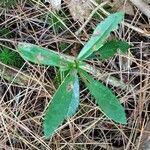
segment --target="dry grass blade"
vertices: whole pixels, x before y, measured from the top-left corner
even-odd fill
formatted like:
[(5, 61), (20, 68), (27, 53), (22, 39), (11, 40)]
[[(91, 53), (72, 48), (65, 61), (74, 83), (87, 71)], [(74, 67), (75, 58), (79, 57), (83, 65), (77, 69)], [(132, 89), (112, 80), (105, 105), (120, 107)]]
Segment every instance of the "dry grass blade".
[(130, 0), (134, 5), (140, 9), (140, 11), (142, 11), (146, 16), (150, 18), (150, 6), (143, 1), (141, 0)]
[[(110, 39), (116, 39), (125, 40), (132, 45), (127, 55), (118, 54), (110, 60), (103, 62), (96, 59), (89, 61), (88, 71), (94, 75), (96, 79), (106, 81), (106, 85), (110, 87), (120, 100), (125, 107), (128, 120), (128, 125), (124, 126), (115, 123), (103, 116), (95, 103), (93, 98), (81, 82), (80, 100), (81, 100), (80, 106), (76, 114), (61, 125), (51, 140), (44, 140), (42, 128), (43, 118), (47, 105), (51, 100), (52, 95), (55, 91), (59, 84), (63, 79), (63, 74), (59, 74), (59, 70), (56, 68), (41, 66), (26, 62), (20, 69), (15, 69), (0, 62), (0, 144), (0, 149), (21, 150), (31, 149), (58, 150), (92, 150), (96, 149), (101, 150), (140, 150), (141, 145), (149, 136), (149, 132), (146, 132), (149, 124), (149, 116), (150, 110), (149, 106), (150, 94), (150, 44), (148, 26), (150, 21), (137, 10), (135, 10), (135, 16), (126, 16), (125, 21), (126, 23), (119, 28), (116, 32), (111, 35)], [(6, 27), (10, 28), (11, 38), (4, 35), (0, 37), (0, 46), (6, 45), (14, 50), (16, 42), (27, 42), (36, 44), (46, 48), (55, 50), (57, 52), (64, 53), (70, 56), (76, 55), (90, 36), (93, 30), (104, 14), (107, 15), (110, 9), (105, 6), (96, 10), (94, 9), (100, 5), (93, 0), (90, 0), (93, 6), (91, 15), (88, 15), (89, 20), (83, 23), (74, 20), (69, 12), (66, 4), (62, 2), (62, 8), (58, 14), (51, 11), (51, 6), (34, 0), (30, 1), (27, 0), (18, 2), (18, 5), (6, 9), (0, 6), (0, 30)], [(51, 22), (51, 15), (55, 14), (59, 26), (59, 30), (53, 28), (57, 23)], [(118, 82), (114, 84), (108, 84), (111, 80), (113, 75)], [(116, 84), (126, 86), (132, 85), (132, 88), (121, 88)], [(76, 35), (76, 31), (80, 31), (80, 34)], [(148, 32), (144, 32), (146, 28)], [(66, 44), (64, 49), (64, 43)]]

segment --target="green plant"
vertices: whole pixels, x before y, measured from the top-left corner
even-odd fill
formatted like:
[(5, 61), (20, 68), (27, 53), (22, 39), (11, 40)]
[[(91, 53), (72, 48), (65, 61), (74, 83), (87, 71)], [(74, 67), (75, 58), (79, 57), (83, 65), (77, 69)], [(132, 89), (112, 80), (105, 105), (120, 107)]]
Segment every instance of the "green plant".
[(17, 52), (15, 52), (3, 46), (3, 47), (0, 48), (0, 61), (5, 64), (8, 65), (20, 68), (22, 66), (24, 62), (24, 61)]
[(92, 36), (82, 49), (77, 58), (67, 57), (64, 55), (58, 53), (51, 50), (47, 50), (32, 44), (26, 43), (19, 43), (18, 46), (19, 51), (22, 57), (27, 60), (37, 64), (53, 66), (59, 67), (63, 71), (67, 71), (68, 73), (66, 77), (57, 90), (53, 97), (51, 104), (49, 105), (45, 115), (44, 122), (44, 134), (47, 139), (52, 136), (54, 132), (61, 123), (67, 118), (73, 115), (76, 111), (78, 107), (79, 103), (79, 82), (78, 73), (82, 79), (92, 95), (94, 96), (98, 105), (103, 113), (109, 118), (118, 123), (125, 124), (127, 122), (124, 109), (116, 97), (111, 90), (106, 87), (101, 83), (95, 80), (86, 72), (85, 67), (86, 63), (84, 60), (89, 58), (95, 57), (99, 58), (103, 60), (107, 59), (113, 56), (119, 48), (123, 53), (128, 51), (129, 45), (125, 42), (121, 41), (117, 41), (105, 42), (111, 32), (117, 29), (119, 24), (122, 20), (124, 16), (123, 12), (118, 12), (111, 15), (98, 25), (94, 31)]
[(0, 37), (11, 38), (11, 30), (9, 28), (5, 27), (0, 27)]
[(0, 2), (0, 6), (2, 6), (6, 8), (8, 8), (16, 5), (17, 4), (17, 0), (1, 0)]

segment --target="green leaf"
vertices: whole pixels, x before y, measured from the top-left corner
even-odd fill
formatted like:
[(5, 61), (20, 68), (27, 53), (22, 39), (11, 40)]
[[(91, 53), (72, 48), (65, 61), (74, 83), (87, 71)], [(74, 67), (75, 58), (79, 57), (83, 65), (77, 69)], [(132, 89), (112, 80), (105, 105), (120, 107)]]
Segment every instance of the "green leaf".
[(68, 111), (67, 116), (69, 117), (73, 115), (76, 111), (79, 105), (79, 80), (77, 75), (74, 82), (74, 83), (72, 96)]
[(73, 73), (73, 74), (68, 75), (58, 89), (55, 94), (50, 105), (49, 106), (46, 112), (46, 114), (44, 120), (44, 134), (46, 138), (50, 138), (53, 134), (54, 132), (58, 127), (64, 120), (65, 119), (74, 113), (75, 113), (76, 110), (79, 102), (79, 89), (78, 78), (77, 74)]
[(64, 57), (59, 55), (53, 51), (52, 50), (48, 50), (44, 48), (36, 46), (37, 45), (26, 43), (19, 43), (18, 46), (19, 51), (22, 57), (26, 60), (30, 61), (34, 63), (43, 65), (56, 66), (61, 68), (64, 69), (68, 67), (69, 61), (67, 61)]
[(108, 37), (112, 31), (116, 30), (118, 28), (118, 24), (121, 23), (122, 20), (124, 16), (124, 13), (122, 12), (119, 12), (112, 14), (109, 16), (103, 21), (99, 24), (98, 25), (94, 31), (94, 32), (91, 38), (90, 39), (85, 45), (82, 49), (77, 58), (80, 60), (82, 60), (86, 58), (92, 54), (92, 53), (96, 51), (101, 47), (102, 47), (105, 41)]
[(126, 53), (128, 51), (129, 47), (130, 47), (128, 43), (124, 41), (116, 41), (112, 40), (114, 41), (110, 41), (106, 43), (96, 52), (96, 56), (100, 57), (102, 60), (109, 59), (109, 58), (114, 56), (118, 49), (123, 53)]
[(86, 85), (90, 92), (95, 98), (97, 103), (98, 103), (99, 107), (106, 116), (107, 116), (114, 121), (118, 123), (125, 124), (127, 123), (124, 109), (122, 105), (121, 105), (116, 97), (112, 92), (112, 91), (105, 86), (101, 83), (93, 79), (89, 74), (82, 70), (81, 71), (81, 76)]

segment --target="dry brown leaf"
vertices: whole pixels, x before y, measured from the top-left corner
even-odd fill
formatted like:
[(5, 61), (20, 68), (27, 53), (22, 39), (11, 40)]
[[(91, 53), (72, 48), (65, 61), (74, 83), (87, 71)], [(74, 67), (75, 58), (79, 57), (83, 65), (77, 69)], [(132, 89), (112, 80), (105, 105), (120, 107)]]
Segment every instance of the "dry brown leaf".
[(50, 3), (53, 9), (56, 10), (60, 10), (61, 8), (61, 0), (46, 0), (44, 1)]
[[(117, 11), (125, 11), (125, 13), (130, 15), (134, 15), (134, 12), (133, 7), (130, 1), (126, 0), (112, 0), (114, 1), (110, 0), (109, 0), (110, 4), (111, 8), (112, 6), (112, 11), (116, 12)], [(104, 1), (106, 0), (102, 0)]]
[(150, 121), (149, 121), (146, 126), (143, 133), (142, 138), (142, 142), (140, 146), (140, 150), (150, 150)]
[(147, 3), (142, 0), (130, 0), (137, 8), (149, 18), (150, 18), (150, 7)]
[(85, 19), (86, 20), (90, 14), (92, 10), (92, 5), (90, 0), (64, 0), (66, 4), (67, 4), (69, 9), (72, 16), (75, 21), (79, 21), (83, 23)]

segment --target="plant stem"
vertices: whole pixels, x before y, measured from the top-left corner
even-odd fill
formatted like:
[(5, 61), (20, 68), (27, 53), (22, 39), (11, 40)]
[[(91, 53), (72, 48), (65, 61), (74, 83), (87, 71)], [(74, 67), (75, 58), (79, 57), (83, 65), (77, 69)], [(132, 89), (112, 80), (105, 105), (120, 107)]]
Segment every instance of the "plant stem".
[(83, 69), (94, 76), (94, 77), (98, 78), (102, 81), (103, 81), (107, 84), (111, 85), (115, 87), (118, 87), (122, 89), (126, 89), (127, 87), (127, 85), (122, 81), (115, 77), (109, 75), (105, 75), (102, 73), (101, 72), (99, 69), (94, 66), (87, 64), (81, 68)]
[[(3, 64), (4, 63), (0, 63), (0, 76), (9, 81), (10, 82), (14, 81), (12, 82), (22, 86), (26, 86), (27, 85), (29, 80), (31, 80), (41, 85), (44, 85), (44, 83), (42, 83), (38, 80), (35, 80), (37, 79), (31, 77), (30, 74), (26, 73), (22, 73), (22, 72), (18, 70)], [(82, 66), (84, 70), (93, 75), (94, 77), (99, 78), (106, 83), (115, 87), (118, 87), (122, 89), (126, 89), (127, 87), (127, 86), (124, 82), (120, 80), (115, 77), (109, 75), (107, 76), (103, 74), (102, 74), (100, 70), (94, 66), (90, 65), (86, 63), (83, 64), (86, 64)], [(56, 54), (61, 55), (67, 60), (75, 61), (75, 57), (74, 57), (60, 53), (54, 51)], [(8, 42), (10, 42), (16, 45), (18, 43), (13, 43), (12, 40), (8, 40)], [(7, 39), (1, 39), (0, 37), (0, 41), (4, 41)], [(128, 88), (131, 89), (131, 85), (128, 85)]]
[[(18, 70), (8, 66), (1, 63), (0, 64), (0, 76), (5, 79), (9, 81), (10, 82), (14, 81), (13, 82), (13, 83), (23, 86), (27, 86), (29, 80), (31, 80), (41, 85), (45, 85), (40, 82), (41, 81), (34, 79), (36, 78), (29, 77), (31, 76), (27, 73), (22, 73), (22, 72)], [(83, 69), (94, 76), (94, 77), (99, 78), (106, 83), (115, 87), (118, 87), (122, 89), (126, 89), (127, 85), (122, 81), (118, 79), (115, 77), (109, 75), (107, 76), (101, 73), (99, 69), (93, 66), (86, 63), (84, 63), (86, 64), (82, 66), (82, 70)], [(62, 55), (67, 59), (75, 60), (75, 58), (74, 57), (58, 53), (60, 54), (58, 55)]]
[(1, 78), (2, 78), (9, 81), (9, 82), (13, 82), (12, 81), (17, 84), (21, 86), (23, 86), (27, 85), (27, 84), (29, 80), (30, 79), (26, 76), (28, 75), (23, 75), (23, 73), (19, 73), (20, 71), (11, 67), (8, 67), (10, 66), (4, 64), (0, 62), (0, 74)]

